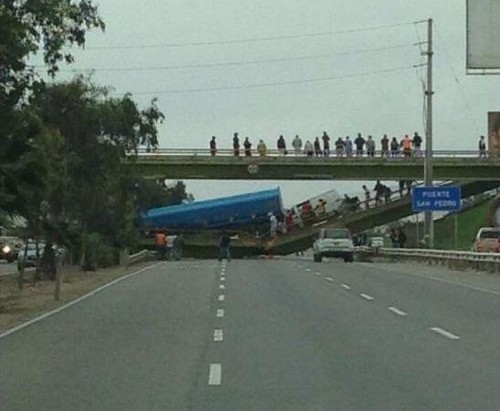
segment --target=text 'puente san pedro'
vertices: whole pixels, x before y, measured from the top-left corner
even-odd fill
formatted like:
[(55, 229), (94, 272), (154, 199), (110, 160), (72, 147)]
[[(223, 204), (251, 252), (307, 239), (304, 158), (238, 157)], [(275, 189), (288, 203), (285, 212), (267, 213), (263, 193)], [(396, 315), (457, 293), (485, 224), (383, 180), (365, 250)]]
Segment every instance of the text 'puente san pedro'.
[[(278, 152), (270, 151), (264, 157), (254, 156), (250, 157), (234, 156), (232, 150), (218, 151), (216, 156), (210, 156), (208, 150), (200, 149), (158, 149), (153, 152), (140, 152), (136, 155), (131, 155), (123, 161), (143, 176), (151, 178), (216, 180), (232, 179), (279, 180), (397, 180), (405, 179), (420, 180), (424, 177), (424, 157), (400, 157), (388, 158), (377, 155), (373, 157), (331, 157), (279, 156)], [(477, 151), (433, 151), (434, 180), (500, 180), (500, 157), (479, 158)]]

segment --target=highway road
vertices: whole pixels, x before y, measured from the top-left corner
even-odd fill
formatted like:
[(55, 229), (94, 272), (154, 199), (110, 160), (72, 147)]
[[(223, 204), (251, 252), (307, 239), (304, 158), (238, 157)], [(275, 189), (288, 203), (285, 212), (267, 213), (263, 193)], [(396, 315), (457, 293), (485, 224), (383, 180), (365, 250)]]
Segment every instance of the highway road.
[(0, 339), (0, 410), (367, 410), (500, 410), (500, 277), (467, 273), (456, 273), (441, 268), (395, 264), (344, 263), (340, 261), (327, 261), (320, 264), (300, 259), (276, 259), (272, 260), (195, 261), (159, 263), (103, 290), (53, 315)]
[(17, 271), (17, 267), (16, 262), (10, 263), (4, 260), (0, 260), (0, 276), (2, 275), (6, 275), (14, 273), (18, 272)]

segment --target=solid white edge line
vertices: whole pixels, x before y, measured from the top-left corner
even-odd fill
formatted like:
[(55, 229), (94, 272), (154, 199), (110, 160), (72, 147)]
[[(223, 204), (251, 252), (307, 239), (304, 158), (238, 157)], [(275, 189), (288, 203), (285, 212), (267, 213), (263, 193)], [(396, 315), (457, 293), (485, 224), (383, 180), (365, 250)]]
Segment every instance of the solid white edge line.
[(225, 288), (224, 284), (220, 284), (219, 287), (219, 289), (225, 289)]
[(324, 278), (328, 281), (333, 282), (334, 281), (333, 278), (329, 277)]
[(90, 297), (109, 287), (127, 279), (142, 273), (150, 269), (155, 267), (162, 263), (157, 263), (152, 265), (118, 278), (108, 283), (103, 285), (92, 291), (55, 309), (34, 318), (26, 322), (12, 328), (0, 334), (0, 339), (1, 339), (22, 329), (40, 321), (44, 319), (60, 312)]
[(453, 340), (457, 340), (461, 338), (460, 337), (450, 332), (438, 327), (431, 327), (430, 329), (433, 331), (446, 337)]
[(220, 301), (224, 301), (225, 297), (223, 294), (221, 295), (219, 295), (218, 300)]
[(214, 332), (214, 341), (223, 341), (223, 330), (221, 329), (215, 329)]
[(398, 309), (398, 308), (391, 306), (392, 307), (388, 307), (389, 311), (390, 311), (397, 315), (402, 316), (407, 316), (407, 313), (403, 311)]
[(375, 299), (373, 298), (375, 297), (369, 296), (371, 295), (363, 294), (363, 293), (359, 295), (366, 300), (370, 301)]
[(224, 317), (224, 309), (218, 309), (216, 315), (219, 319), (220, 318)]
[(221, 385), (221, 377), (222, 375), (221, 364), (216, 363), (212, 363), (209, 368), (209, 372), (208, 385)]
[(347, 290), (350, 290), (351, 288), (349, 285), (345, 284), (341, 284), (341, 288), (342, 287)]

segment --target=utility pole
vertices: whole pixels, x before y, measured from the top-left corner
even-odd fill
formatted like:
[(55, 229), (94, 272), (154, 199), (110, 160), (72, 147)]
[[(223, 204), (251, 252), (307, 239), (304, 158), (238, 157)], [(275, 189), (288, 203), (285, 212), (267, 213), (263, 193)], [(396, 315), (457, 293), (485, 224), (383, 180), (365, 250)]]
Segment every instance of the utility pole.
[[(433, 45), (433, 21), (430, 17), (427, 22), (428, 24), (428, 32), (427, 51), (422, 54), (427, 55), (427, 85), (425, 93), (426, 97), (427, 112), (426, 119), (426, 137), (425, 141), (426, 145), (424, 168), (424, 178), (426, 187), (433, 187), (433, 113), (432, 102), (433, 94), (432, 71)], [(425, 213), (424, 222), (424, 238), (428, 247), (432, 249), (434, 245), (434, 233), (433, 214), (431, 210)]]

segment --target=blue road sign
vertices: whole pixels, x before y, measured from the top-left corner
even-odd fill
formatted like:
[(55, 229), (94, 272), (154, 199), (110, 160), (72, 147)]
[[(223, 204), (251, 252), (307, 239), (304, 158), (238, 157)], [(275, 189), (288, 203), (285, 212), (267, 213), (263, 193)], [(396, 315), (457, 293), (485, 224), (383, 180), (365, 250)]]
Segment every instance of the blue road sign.
[(414, 187), (412, 190), (412, 208), (414, 212), (435, 211), (456, 211), (460, 210), (461, 204), (461, 191), (460, 187), (454, 186), (450, 186), (446, 187)]

